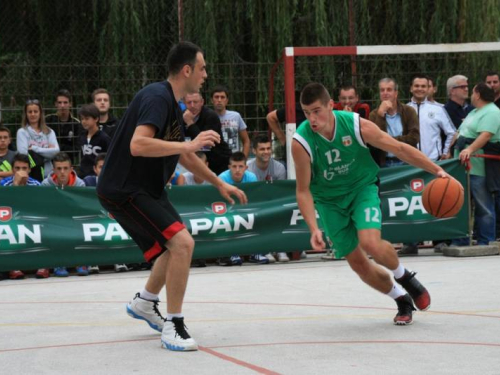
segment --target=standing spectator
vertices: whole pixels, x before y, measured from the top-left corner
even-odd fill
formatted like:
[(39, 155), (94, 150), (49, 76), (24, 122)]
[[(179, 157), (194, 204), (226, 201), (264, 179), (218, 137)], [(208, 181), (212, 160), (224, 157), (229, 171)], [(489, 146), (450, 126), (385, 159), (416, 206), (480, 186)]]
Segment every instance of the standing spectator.
[(339, 110), (358, 113), (363, 118), (368, 119), (370, 112), (370, 108), (368, 104), (364, 103), (360, 103), (359, 99), (359, 95), (356, 87), (352, 85), (344, 85), (339, 91), (339, 102), (335, 104), (334, 109)]
[(76, 154), (78, 154), (77, 137), (80, 131), (80, 124), (77, 118), (73, 117), (71, 112), (72, 108), (72, 99), (71, 94), (67, 89), (62, 89), (57, 92), (55, 103), (54, 104), (57, 110), (56, 113), (47, 115), (45, 118), (46, 123), (53, 129), (58, 139), (60, 150), (68, 153), (72, 157), (72, 161), (76, 162)]
[[(85, 183), (77, 176), (73, 169), (70, 156), (64, 152), (59, 152), (53, 159), (53, 173), (42, 181), (42, 186), (52, 186), (64, 189), (68, 187), (84, 187)], [(58, 277), (67, 277), (69, 274), (66, 267), (58, 267), (54, 269), (54, 275)], [(76, 271), (79, 276), (88, 276), (88, 270), (86, 266), (77, 266)]]
[(99, 129), (107, 134), (111, 139), (113, 136), (119, 123), (118, 119), (113, 116), (110, 112), (111, 102), (111, 98), (109, 92), (103, 88), (99, 88), (94, 90), (91, 96), (93, 102), (97, 107), (99, 111), (100, 115), (99, 122)]
[(60, 151), (58, 142), (54, 131), (46, 125), (41, 104), (38, 100), (29, 100), (25, 103), (21, 127), (17, 132), (17, 152), (29, 155), (32, 161), (31, 168), (31, 176), (40, 181), (49, 176), (52, 170), (52, 158)]
[(221, 141), (211, 148), (204, 151), (208, 161), (208, 166), (214, 173), (218, 175), (227, 169), (229, 162), (231, 151), (227, 144), (224, 140), (222, 135), (221, 124), (219, 117), (216, 112), (204, 105), (204, 99), (200, 93), (192, 93), (185, 96), (184, 101), (187, 109), (183, 112), (183, 119), (187, 128), (186, 135), (194, 140), (201, 131), (212, 130), (218, 133), (221, 137)]
[(214, 88), (211, 96), (215, 111), (218, 115), (221, 123), (222, 134), (225, 141), (233, 153), (241, 150), (248, 158), (250, 147), (250, 141), (247, 130), (247, 126), (238, 112), (227, 110), (228, 100), (229, 97), (227, 88), (219, 85)]
[[(485, 159), (470, 157), (474, 154), (484, 154), (483, 149), (488, 142), (500, 142), (500, 110), (494, 104), (495, 95), (493, 90), (485, 83), (478, 83), (473, 89), (472, 104), (476, 107), (465, 119), (460, 127), (455, 154), (463, 162), (470, 160), (471, 165), (470, 176), (470, 186), (473, 200), (475, 205), (474, 216), (478, 245), (486, 245), (495, 240), (495, 209), (493, 196), (487, 187), (485, 165)], [(468, 245), (468, 239), (452, 240), (452, 245)]]
[[(248, 168), (246, 162), (247, 158), (243, 152), (236, 152), (231, 155), (229, 162), (229, 169), (219, 175), (220, 180), (232, 185), (239, 183), (258, 182), (257, 178), (255, 174), (247, 170)], [(239, 255), (234, 255), (227, 258), (220, 258), (218, 261), (219, 265), (224, 266), (241, 265), (243, 262)], [(250, 262), (264, 264), (269, 263), (269, 259), (262, 255), (250, 255)]]
[[(1, 186), (40, 186), (40, 182), (30, 177), (31, 168), (30, 167), (30, 159), (28, 155), (24, 154), (17, 154), (13, 156), (12, 167), (15, 175), (3, 179), (0, 183)], [(14, 270), (9, 272), (9, 279), (19, 279), (24, 278), (24, 273), (19, 270)], [(37, 270), (36, 274), (36, 278), (46, 278), (50, 277), (50, 273), (48, 269), (43, 268)]]
[(462, 122), (474, 108), (474, 107), (467, 103), (468, 95), (468, 78), (462, 75), (457, 75), (450, 77), (447, 81), (447, 91), (449, 99), (444, 106), (456, 129), (459, 129)]
[(83, 130), (80, 135), (78, 142), (81, 149), (81, 160), (79, 177), (84, 178), (90, 175), (94, 172), (94, 163), (95, 159), (98, 154), (107, 152), (111, 139), (106, 133), (100, 130), (98, 125), (99, 121), (99, 111), (95, 104), (86, 104), (81, 107), (79, 111), (79, 115)]
[[(394, 79), (390, 78), (384, 78), (379, 81), (380, 106), (372, 111), (369, 117), (370, 121), (374, 122), (381, 130), (387, 133), (397, 140), (410, 145), (416, 148), (420, 139), (419, 128), (419, 124), (417, 114), (413, 108), (407, 105), (401, 103), (398, 99), (398, 85)], [(404, 163), (393, 154), (377, 149), (373, 149), (372, 155), (377, 163), (382, 167), (388, 167)]]
[[(455, 128), (444, 108), (437, 104), (429, 102), (426, 98), (429, 90), (428, 79), (425, 75), (414, 75), (410, 90), (413, 95), (408, 105), (416, 110), (419, 122), (420, 136), (419, 148), (427, 157), (433, 161), (441, 159), (447, 159), (453, 137), (455, 133)], [(445, 141), (443, 146), (441, 134), (445, 134)]]
[[(184, 185), (192, 186), (203, 185), (210, 185), (210, 183), (195, 175), (191, 172), (187, 172), (183, 174), (184, 180)], [(209, 167), (209, 163), (208, 163), (206, 154), (205, 153), (201, 151), (197, 151), (196, 154), (203, 162), (207, 167)]]
[(494, 98), (494, 102), (497, 107), (500, 108), (500, 77), (498, 72), (488, 72), (486, 75), (485, 81), (487, 85), (493, 89), (495, 97)]
[[(271, 155), (272, 152), (271, 147), (271, 143), (267, 135), (261, 135), (254, 138), (252, 142), (252, 152), (257, 156), (253, 159), (248, 160), (247, 165), (249, 171), (255, 174), (258, 180), (261, 181), (286, 180), (286, 169), (283, 164), (275, 160)], [(290, 260), (285, 252), (280, 252), (277, 254), (279, 262), (287, 262)], [(276, 261), (275, 257), (269, 252), (266, 256), (271, 264)]]
[(9, 149), (9, 146), (11, 142), (11, 134), (10, 130), (6, 127), (0, 125), (0, 183), (3, 178), (9, 177), (13, 175), (12, 166), (14, 157), (16, 152)]
[(443, 104), (436, 101), (435, 99), (436, 93), (437, 95), (438, 88), (435, 82), (432, 78), (428, 77), (429, 86), (427, 94), (427, 99), (429, 102), (437, 104), (441, 106), (445, 106)]
[[(281, 145), (284, 146), (286, 145), (286, 138), (285, 134), (281, 128), (280, 129), (280, 124), (285, 123), (286, 119), (286, 108), (284, 107), (277, 110), (272, 111), (267, 114), (266, 119), (270, 129), (275, 135)], [(307, 120), (298, 101), (295, 105), (295, 120), (297, 127), (304, 121)], [(300, 92), (296, 92), (295, 96), (297, 100), (300, 96)]]

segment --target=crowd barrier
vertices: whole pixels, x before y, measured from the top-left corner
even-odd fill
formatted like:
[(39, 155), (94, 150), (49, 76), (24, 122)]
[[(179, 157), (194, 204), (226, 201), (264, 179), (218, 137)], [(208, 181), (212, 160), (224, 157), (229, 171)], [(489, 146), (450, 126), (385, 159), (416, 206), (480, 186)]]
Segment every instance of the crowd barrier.
[[(5, 187), (0, 190), (0, 271), (18, 269), (22, 270), (91, 264), (102, 265), (120, 263), (136, 263), (142, 261), (142, 253), (114, 219), (100, 206), (93, 188), (79, 188), (59, 189), (48, 187)], [(297, 251), (310, 249), (308, 229), (298, 209), (295, 197), (295, 180), (241, 184), (249, 199), (248, 205), (230, 205), (224, 201), (213, 186), (190, 186), (172, 187), (168, 192), (170, 199), (181, 215), (184, 222), (196, 241), (194, 258), (213, 258), (235, 254), (244, 255), (274, 251)], [(422, 192), (425, 184), (435, 177), (428, 173), (410, 166), (403, 166), (380, 170), (383, 225), (382, 236), (393, 243), (440, 239), (450, 239), (468, 236), (468, 197), (456, 218), (438, 219), (427, 214), (422, 204)], [(466, 186), (466, 172), (457, 159), (440, 162), (445, 170)]]

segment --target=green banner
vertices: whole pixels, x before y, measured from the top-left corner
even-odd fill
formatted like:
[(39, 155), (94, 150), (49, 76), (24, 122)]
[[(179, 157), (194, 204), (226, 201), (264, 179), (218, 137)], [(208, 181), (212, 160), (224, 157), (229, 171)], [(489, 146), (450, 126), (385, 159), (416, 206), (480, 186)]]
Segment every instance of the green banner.
[[(136, 263), (143, 261), (142, 254), (120, 225), (100, 206), (93, 188), (71, 188), (63, 190), (49, 187), (5, 187), (0, 190), (0, 271), (94, 264)], [(212, 258), (234, 254), (244, 255), (274, 251), (296, 251), (310, 249), (308, 230), (297, 206), (295, 198), (295, 181), (276, 181), (272, 183), (260, 182), (241, 185), (249, 199), (249, 204), (244, 206), (237, 204), (232, 206), (224, 202), (213, 186), (190, 186), (174, 187), (167, 192), (196, 241), (195, 258)], [(446, 219), (436, 219), (425, 212), (421, 199), (423, 186), (434, 177), (410, 166), (385, 169), (381, 171), (381, 190), (383, 221), (383, 237), (393, 242), (404, 242), (465, 237), (468, 230), (467, 201), (457, 217)], [(443, 167), (465, 186), (465, 172), (456, 160), (442, 162)]]

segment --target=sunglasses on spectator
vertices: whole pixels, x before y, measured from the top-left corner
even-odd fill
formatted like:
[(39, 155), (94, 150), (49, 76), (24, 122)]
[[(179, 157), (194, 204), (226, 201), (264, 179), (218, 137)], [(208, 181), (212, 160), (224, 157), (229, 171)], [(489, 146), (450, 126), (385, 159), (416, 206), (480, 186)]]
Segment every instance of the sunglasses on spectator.
[(40, 104), (39, 100), (35, 99), (31, 100), (27, 100), (26, 102), (26, 105), (35, 104)]
[(453, 89), (459, 88), (460, 89), (464, 89), (468, 88), (468, 85), (460, 85), (456, 86), (453, 86)]

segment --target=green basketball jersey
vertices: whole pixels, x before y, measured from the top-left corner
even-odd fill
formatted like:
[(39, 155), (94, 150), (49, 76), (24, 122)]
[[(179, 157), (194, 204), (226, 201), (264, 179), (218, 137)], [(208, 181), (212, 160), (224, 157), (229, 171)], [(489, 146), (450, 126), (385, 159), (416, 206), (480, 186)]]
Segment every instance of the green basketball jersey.
[(339, 111), (333, 111), (335, 118), (335, 126), (333, 140), (328, 140), (320, 134), (313, 132), (308, 121), (303, 122), (299, 127), (294, 135), (294, 139), (299, 142), (310, 156), (312, 173), (310, 189), (315, 201), (327, 203), (346, 194), (354, 192), (376, 182), (379, 168), (372, 158), (369, 150), (362, 138), (360, 131), (360, 119), (358, 113)]

